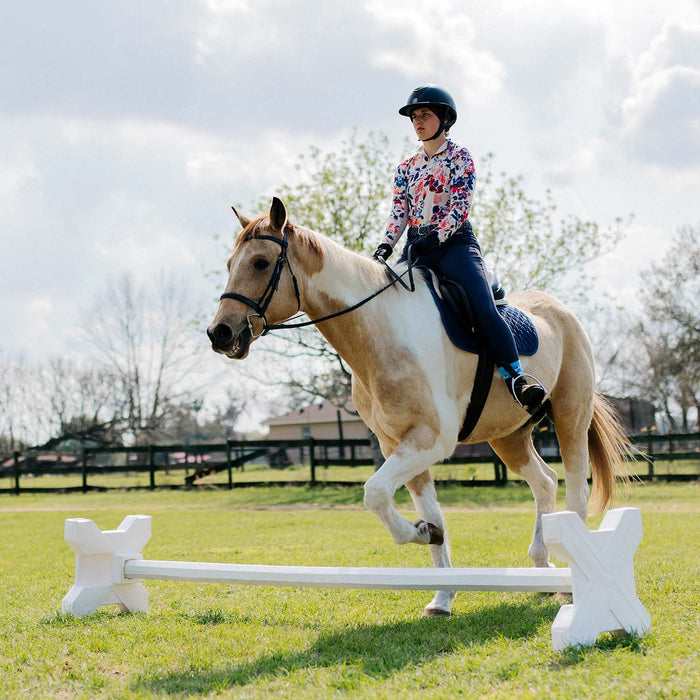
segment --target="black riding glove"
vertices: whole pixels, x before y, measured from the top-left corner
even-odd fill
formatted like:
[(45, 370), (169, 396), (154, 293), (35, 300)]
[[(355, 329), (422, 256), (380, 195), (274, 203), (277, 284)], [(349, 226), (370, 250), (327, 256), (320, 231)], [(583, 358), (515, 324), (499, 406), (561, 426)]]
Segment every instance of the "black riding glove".
[(393, 252), (392, 246), (386, 243), (381, 243), (375, 251), (372, 256), (373, 259), (378, 260), (382, 260), (386, 261), (390, 257)]
[(437, 233), (434, 229), (426, 233), (415, 237), (413, 241), (410, 240), (412, 252), (414, 257), (425, 255), (435, 250), (439, 247), (439, 241)]

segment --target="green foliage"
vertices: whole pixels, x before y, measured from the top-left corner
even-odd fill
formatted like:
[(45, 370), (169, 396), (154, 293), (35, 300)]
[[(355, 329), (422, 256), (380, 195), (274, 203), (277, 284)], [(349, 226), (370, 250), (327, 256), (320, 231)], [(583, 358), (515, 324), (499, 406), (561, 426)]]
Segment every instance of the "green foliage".
[(624, 233), (623, 220), (618, 217), (613, 226), (601, 230), (599, 224), (572, 216), (557, 218), (557, 208), (550, 190), (546, 191), (544, 201), (526, 195), (523, 175), (511, 176), (502, 171), (497, 177), (493, 171), (493, 154), (488, 154), (477, 174), (477, 186), (471, 218), (476, 233), (488, 262), (497, 270), (500, 277), (510, 291), (532, 288), (563, 294), (588, 294), (591, 287), (580, 284), (586, 273), (585, 265), (615, 248)]
[[(316, 146), (311, 146), (308, 151), (299, 155), (295, 168), (298, 176), (296, 184), (282, 184), (276, 192), (285, 203), (293, 221), (326, 235), (350, 249), (360, 252), (371, 252), (376, 246), (388, 213), (393, 184), (392, 171), (396, 164), (387, 136), (372, 132), (362, 141), (354, 131), (349, 139), (342, 142), (338, 150), (323, 151)], [(257, 210), (264, 211), (269, 208), (269, 199), (258, 202)]]
[[(0, 497), (0, 528), (20, 536), (6, 538), (0, 556), (4, 582), (0, 592), (0, 697), (143, 698), (173, 695), (180, 697), (476, 697), (513, 698), (545, 696), (560, 698), (606, 698), (693, 697), (700, 684), (696, 605), (697, 566), (689, 543), (697, 540), (700, 523), (694, 486), (658, 485), (633, 487), (631, 502), (643, 509), (644, 538), (635, 559), (639, 596), (652, 614), (653, 632), (645, 637), (603, 635), (593, 647), (552, 651), (549, 628), (560, 603), (545, 594), (459, 593), (451, 619), (422, 619), (419, 614), (431, 595), (425, 592), (315, 590), (204, 585), (159, 581), (144, 582), (151, 595), (149, 615), (119, 613), (109, 607), (86, 619), (75, 619), (59, 613), (60, 601), (73, 579), (74, 557), (63, 542), (63, 519), (80, 515), (94, 519), (103, 528), (115, 527), (127, 513), (144, 512), (154, 515), (154, 537), (144, 550), (148, 558), (256, 563), (357, 566), (427, 566), (429, 557), (426, 547), (396, 547), (377, 519), (366, 511), (351, 507), (330, 508), (335, 490), (294, 489), (294, 500), (285, 489), (260, 489), (255, 491), (36, 496), (24, 498)], [(446, 514), (456, 566), (524, 566), (535, 511), (527, 487), (521, 487), (522, 498), (502, 502), (497, 489), (450, 489)]]

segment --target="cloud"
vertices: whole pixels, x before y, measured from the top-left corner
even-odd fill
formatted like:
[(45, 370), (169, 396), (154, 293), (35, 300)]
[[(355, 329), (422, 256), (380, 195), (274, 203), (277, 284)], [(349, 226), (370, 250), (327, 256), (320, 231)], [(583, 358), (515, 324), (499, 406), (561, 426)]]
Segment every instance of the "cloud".
[(623, 124), (622, 135), (628, 149), (638, 160), (668, 168), (700, 168), (700, 53), (700, 25), (686, 25), (672, 19), (666, 23), (659, 35), (654, 38), (648, 50), (639, 56), (633, 67), (631, 88), (621, 107)]
[(505, 70), (503, 64), (489, 51), (478, 48), (477, 36), (474, 23), (462, 4), (451, 0), (442, 0), (439, 13), (435, 11), (435, 4), (430, 0), (367, 0), (365, 8), (373, 21), (383, 28), (384, 36), (380, 46), (372, 51), (374, 65), (389, 68), (411, 79), (415, 85), (427, 82), (438, 82), (449, 88), (464, 103), (474, 100), (486, 100), (501, 91)]
[(236, 0), (166, 0), (80, 3), (80, 12), (60, 4), (28, 0), (14, 7), (1, 5), (0, 80), (4, 92), (0, 112), (7, 115), (38, 114), (97, 120), (138, 119), (169, 123), (247, 139), (261, 138), (260, 124), (272, 129), (305, 130), (307, 134), (327, 133), (354, 124), (370, 127), (367, 103), (382, 103), (388, 73), (371, 69), (367, 45), (376, 42), (377, 32), (362, 9), (351, 3), (329, 3), (324, 0), (309, 0), (281, 3), (274, 0), (256, 0), (255, 4)]
[[(209, 269), (223, 268), (225, 254), (214, 233), (228, 242), (238, 228), (228, 207), (232, 203), (253, 215), (251, 204), (297, 176), (293, 166), (297, 155), (313, 144), (324, 150), (335, 146), (356, 126), (362, 134), (381, 129), (397, 142), (411, 127), (395, 113), (413, 87), (433, 81), (453, 91), (461, 111), (453, 137), (473, 149), (476, 158), (493, 149), (506, 172), (523, 174), (535, 197), (557, 183), (575, 211), (602, 222), (632, 209), (647, 220), (663, 208), (647, 203), (648, 174), (638, 167), (639, 157), (666, 168), (655, 195), (674, 218), (687, 218), (699, 178), (690, 166), (698, 151), (691, 99), (697, 100), (698, 11), (686, 0), (639, 4), (638, 0), (551, 1), (525, 6), (515, 0), (444, 0), (439, 5), (425, 0), (364, 0), (359, 3), (330, 3), (325, 0), (177, 0), (63, 3), (26, 0), (0, 5), (0, 91), (0, 203), (4, 216), (0, 237), (5, 265), (0, 282), (0, 342), (12, 346), (30, 335), (32, 320), (49, 323), (57, 345), (61, 334), (68, 335), (76, 310), (111, 278), (131, 269), (147, 275), (162, 266), (199, 281)], [(33, 299), (50, 299), (54, 309), (42, 315), (27, 312)], [(687, 22), (662, 23), (675, 12)]]

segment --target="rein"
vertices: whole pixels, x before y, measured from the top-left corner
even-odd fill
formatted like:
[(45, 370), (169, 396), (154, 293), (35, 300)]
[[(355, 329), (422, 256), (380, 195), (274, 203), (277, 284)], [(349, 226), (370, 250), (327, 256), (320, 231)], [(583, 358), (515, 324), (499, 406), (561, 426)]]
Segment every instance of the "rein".
[[(387, 263), (385, 259), (380, 259), (393, 279), (378, 290), (356, 303), (340, 311), (316, 319), (295, 323), (268, 324), (265, 314), (278, 287), (285, 263), (289, 269), (297, 302), (297, 314), (300, 309), (301, 305), (298, 283), (287, 256), (288, 241), (286, 231), (283, 230), (283, 238), (266, 235), (255, 236), (259, 239), (270, 240), (280, 245), (281, 249), (268, 285), (258, 301), (234, 292), (225, 292), (220, 296), (220, 300), (230, 299), (238, 300), (251, 307), (255, 313), (248, 314), (246, 318), (251, 335), (253, 339), (266, 335), (269, 331), (287, 329), (303, 328), (347, 314), (361, 307), (391, 287), (398, 283), (409, 292), (415, 292), (415, 286), (413, 275), (412, 250), (409, 246), (407, 259), (408, 265), (407, 270), (399, 275)], [(256, 334), (252, 322), (254, 318), (259, 318), (263, 325), (262, 331)], [(404, 283), (402, 277), (408, 273), (409, 277), (409, 284)]]

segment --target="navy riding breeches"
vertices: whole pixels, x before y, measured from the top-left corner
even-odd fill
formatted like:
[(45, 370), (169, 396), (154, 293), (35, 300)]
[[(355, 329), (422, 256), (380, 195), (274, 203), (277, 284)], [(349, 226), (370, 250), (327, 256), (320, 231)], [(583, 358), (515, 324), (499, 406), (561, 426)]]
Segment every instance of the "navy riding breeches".
[[(490, 283), (488, 279), (480, 248), (475, 236), (470, 232), (458, 233), (434, 250), (413, 259), (414, 264), (426, 266), (441, 275), (460, 284), (468, 297), (477, 328), (490, 350), (498, 367), (509, 367), (518, 361), (518, 353), (511, 331), (496, 308)], [(407, 256), (407, 248), (412, 242), (410, 237), (401, 257), (404, 261)]]

